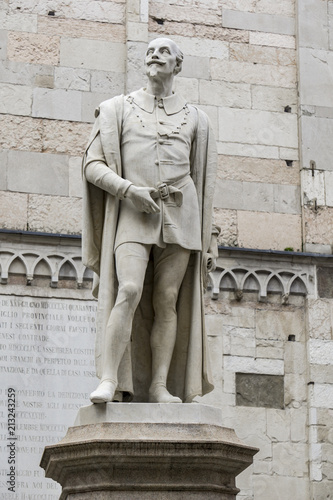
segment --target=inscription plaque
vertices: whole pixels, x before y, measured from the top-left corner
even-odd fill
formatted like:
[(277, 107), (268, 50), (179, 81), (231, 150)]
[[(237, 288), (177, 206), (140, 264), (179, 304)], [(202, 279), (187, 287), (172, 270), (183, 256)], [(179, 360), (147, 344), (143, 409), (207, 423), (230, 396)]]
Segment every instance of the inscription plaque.
[(0, 458), (0, 500), (58, 500), (61, 489), (55, 482), (44, 477), (44, 471), (38, 466), (45, 446), (60, 441), (74, 421), (79, 407), (90, 403), (89, 395), (98, 382), (94, 369), (95, 318), (97, 303), (92, 300), (64, 299), (0, 295), (0, 372), (1, 376), (0, 397), (0, 425), (1, 443)]

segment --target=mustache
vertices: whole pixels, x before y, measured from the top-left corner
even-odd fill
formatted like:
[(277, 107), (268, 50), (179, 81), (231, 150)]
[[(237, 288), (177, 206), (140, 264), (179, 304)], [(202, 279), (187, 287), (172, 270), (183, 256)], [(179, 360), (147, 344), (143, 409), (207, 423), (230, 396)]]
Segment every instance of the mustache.
[(146, 63), (148, 67), (149, 66), (153, 64), (164, 65), (166, 64), (164, 63), (166, 62), (162, 61), (156, 59), (152, 59), (150, 60)]

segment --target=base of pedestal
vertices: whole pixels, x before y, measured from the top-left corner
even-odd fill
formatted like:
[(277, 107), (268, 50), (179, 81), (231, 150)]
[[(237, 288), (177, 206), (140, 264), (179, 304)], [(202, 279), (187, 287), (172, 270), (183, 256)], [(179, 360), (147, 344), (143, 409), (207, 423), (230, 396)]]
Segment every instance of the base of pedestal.
[(59, 500), (181, 500), (185, 499), (202, 500), (235, 500), (238, 490), (235, 486), (235, 477), (252, 463), (254, 454), (259, 450), (243, 445), (232, 429), (223, 428), (220, 424), (222, 410), (198, 404), (177, 404), (109, 403), (81, 408), (74, 427), (70, 427), (65, 437), (60, 443), (45, 448), (41, 462), (47, 476), (60, 483), (63, 489)]

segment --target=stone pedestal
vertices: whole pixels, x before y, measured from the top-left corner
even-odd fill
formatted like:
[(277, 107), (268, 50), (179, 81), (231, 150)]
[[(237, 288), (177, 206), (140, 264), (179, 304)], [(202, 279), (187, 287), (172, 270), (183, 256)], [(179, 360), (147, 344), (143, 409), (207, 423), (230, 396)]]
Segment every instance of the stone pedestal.
[(110, 403), (84, 407), (80, 409), (74, 426), (69, 429), (64, 439), (59, 443), (45, 448), (41, 463), (47, 476), (60, 483), (63, 489), (59, 500), (204, 500), (235, 500), (238, 490), (235, 486), (235, 477), (251, 464), (257, 449), (246, 446), (239, 440), (232, 429), (223, 428), (221, 424), (221, 410), (212, 407), (196, 404), (176, 404)]

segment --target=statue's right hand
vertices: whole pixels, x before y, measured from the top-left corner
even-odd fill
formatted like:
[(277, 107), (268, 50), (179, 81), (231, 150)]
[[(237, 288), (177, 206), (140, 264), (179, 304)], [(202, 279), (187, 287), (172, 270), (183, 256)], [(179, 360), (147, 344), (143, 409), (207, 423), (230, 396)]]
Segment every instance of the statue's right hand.
[(126, 198), (130, 199), (133, 204), (138, 211), (148, 213), (159, 213), (160, 209), (151, 196), (151, 194), (157, 191), (155, 188), (149, 187), (139, 187), (132, 185), (128, 189), (126, 193)]

